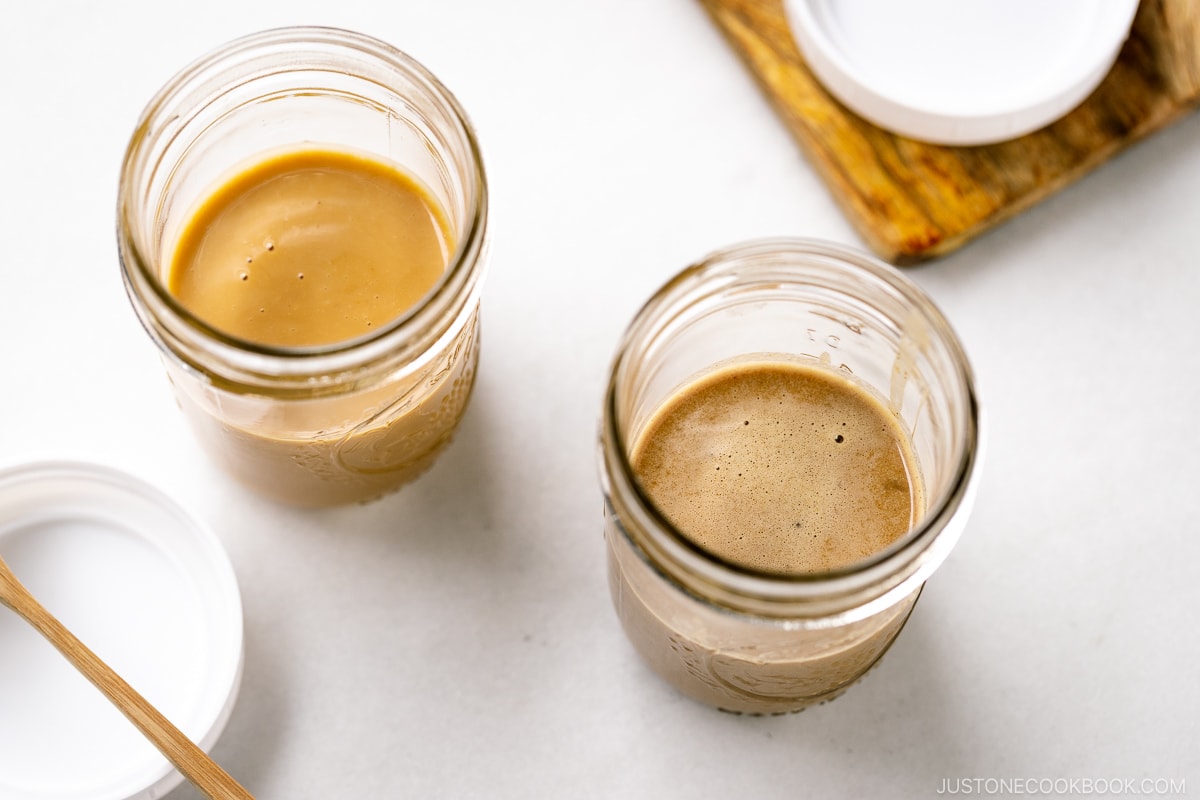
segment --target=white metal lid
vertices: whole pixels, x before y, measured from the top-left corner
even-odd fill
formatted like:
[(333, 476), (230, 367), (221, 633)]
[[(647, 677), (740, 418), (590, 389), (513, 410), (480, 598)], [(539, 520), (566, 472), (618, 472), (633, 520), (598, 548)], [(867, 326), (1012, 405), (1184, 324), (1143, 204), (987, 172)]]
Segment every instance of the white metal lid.
[(1130, 29), (1138, 0), (905, 0), (783, 0), (794, 36), (813, 73), (836, 98), (866, 119), (895, 133), (934, 143), (970, 145), (1013, 139), (1055, 121), (1086, 99), (1110, 70)]
[[(19, 579), (46, 608), (189, 737), (207, 751), (216, 741), (233, 709), (240, 682), (243, 653), (243, 623), (240, 593), (227, 556), (214, 533), (160, 492), (131, 476), (101, 466), (51, 461), (0, 471), (0, 553)], [(148, 800), (161, 796), (181, 782), (183, 777), (102, 695), (22, 619), (0, 607), (0, 797), (15, 800)]]

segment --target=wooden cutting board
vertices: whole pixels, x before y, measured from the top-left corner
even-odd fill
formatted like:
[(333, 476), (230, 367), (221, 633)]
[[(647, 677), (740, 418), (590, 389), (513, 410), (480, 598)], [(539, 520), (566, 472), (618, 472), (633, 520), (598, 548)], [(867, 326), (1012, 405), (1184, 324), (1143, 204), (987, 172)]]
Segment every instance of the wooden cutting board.
[(924, 144), (884, 131), (854, 114), (832, 98), (809, 71), (792, 37), (780, 0), (699, 0), (756, 78), (860, 235), (883, 258), (895, 264), (911, 264), (949, 252), (1083, 176), (1127, 146), (1164, 127), (1200, 105), (1200, 0), (1142, 0), (1129, 38), (1109, 75), (1082, 105), (1050, 126), (1015, 140), (987, 146), (958, 147)]

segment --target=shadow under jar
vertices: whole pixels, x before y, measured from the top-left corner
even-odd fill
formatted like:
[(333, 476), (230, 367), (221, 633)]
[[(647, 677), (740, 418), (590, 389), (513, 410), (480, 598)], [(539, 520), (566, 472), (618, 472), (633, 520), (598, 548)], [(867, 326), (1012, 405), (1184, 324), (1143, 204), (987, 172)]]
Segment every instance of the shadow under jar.
[[(412, 480), (429, 466), (452, 437), (472, 389), (478, 358), (478, 305), (487, 257), (488, 192), (480, 150), (470, 123), (456, 99), (427, 69), (387, 44), (353, 32), (327, 28), (286, 28), (257, 33), (229, 43), (180, 71), (149, 103), (132, 136), (122, 169), (118, 201), (118, 241), (124, 285), (138, 317), (159, 348), (180, 405), (199, 441), (218, 463), (252, 489), (286, 504), (319, 506), (369, 500)], [(326, 148), (394, 166), (438, 205), (448, 253), (444, 271), (425, 295), (395, 318), (345, 341), (297, 346), (253, 342), (216, 328), (184, 306), (170, 289), (172, 254), (195, 209), (233, 174), (282, 152), (299, 148)]]
[[(857, 250), (805, 238), (754, 241), (716, 253), (679, 274), (653, 296), (631, 323), (612, 366), (600, 427), (600, 473), (605, 502), (605, 529), (611, 597), (627, 636), (647, 664), (681, 692), (725, 711), (756, 714), (789, 713), (838, 696), (878, 661), (903, 627), (926, 581), (947, 556), (964, 527), (972, 503), (981, 444), (980, 418), (971, 369), (954, 332), (929, 299), (898, 271)], [(799, 569), (766, 559), (751, 563), (715, 551), (675, 522), (636, 466), (646, 433), (673, 403), (723, 366), (774, 364), (825, 373), (876, 399), (879, 410), (905, 435), (912, 458), (913, 508), (897, 535), (878, 549), (829, 568)], [(793, 501), (810, 488), (805, 481), (786, 480), (763, 499), (734, 503), (721, 521), (735, 540), (760, 515)], [(665, 462), (712, 458), (713, 470), (725, 465), (728, 447), (700, 443), (664, 457)], [(703, 525), (707, 487), (684, 487), (686, 509)]]

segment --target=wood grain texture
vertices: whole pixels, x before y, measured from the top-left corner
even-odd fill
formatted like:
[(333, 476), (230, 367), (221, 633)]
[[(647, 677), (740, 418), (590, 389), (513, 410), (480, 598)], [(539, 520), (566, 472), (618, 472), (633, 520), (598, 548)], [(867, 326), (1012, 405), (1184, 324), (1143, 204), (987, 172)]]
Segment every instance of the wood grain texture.
[(856, 229), (874, 251), (893, 264), (912, 264), (947, 253), (1083, 176), (1127, 146), (1167, 126), (1200, 104), (1200, 0), (1142, 0), (1130, 35), (1109, 75), (1084, 103), (1052, 125), (1014, 140), (986, 146), (958, 147), (926, 144), (887, 132), (855, 115), (831, 97), (808, 69), (792, 37), (780, 0), (699, 0), (745, 62)]

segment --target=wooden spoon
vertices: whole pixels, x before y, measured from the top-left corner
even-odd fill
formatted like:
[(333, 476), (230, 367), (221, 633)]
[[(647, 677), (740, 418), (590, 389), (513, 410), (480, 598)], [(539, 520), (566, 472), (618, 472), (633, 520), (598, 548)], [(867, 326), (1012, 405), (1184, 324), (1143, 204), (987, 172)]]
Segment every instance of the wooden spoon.
[(212, 800), (255, 800), (252, 796), (216, 763), (79, 640), (38, 602), (17, 579), (7, 564), (0, 557), (0, 603), (16, 612), (62, 653), (73, 666), (94, 684), (187, 779)]

